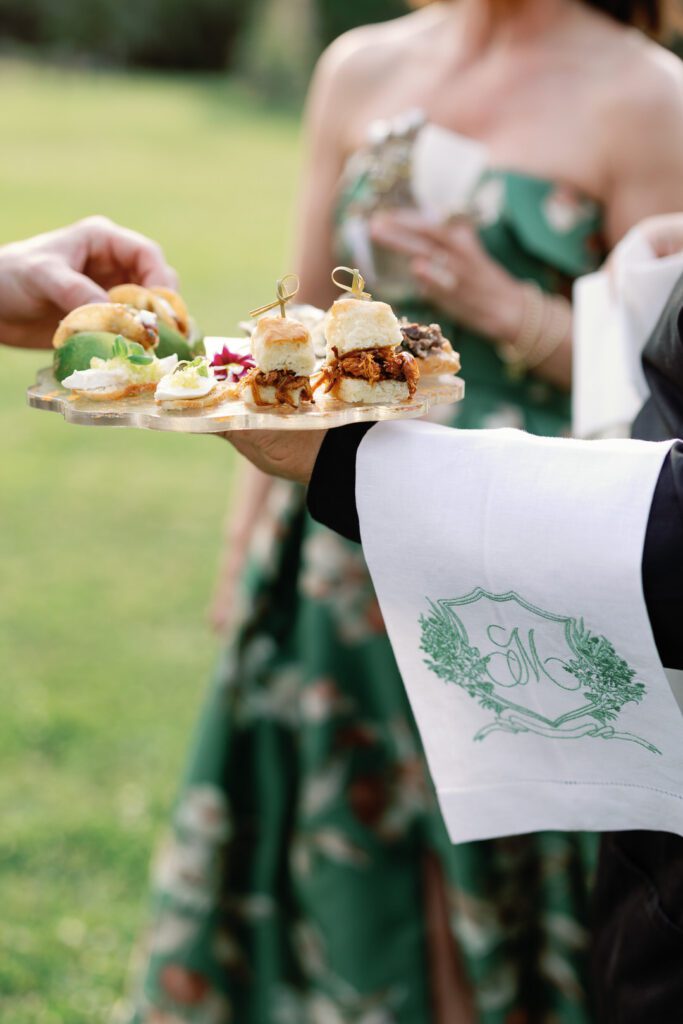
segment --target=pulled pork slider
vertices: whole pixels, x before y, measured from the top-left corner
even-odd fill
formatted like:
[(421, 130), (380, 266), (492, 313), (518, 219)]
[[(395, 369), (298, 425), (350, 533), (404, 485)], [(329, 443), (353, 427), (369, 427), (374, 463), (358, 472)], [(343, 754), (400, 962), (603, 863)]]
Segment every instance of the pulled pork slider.
[(294, 408), (312, 400), (310, 377), (316, 362), (313, 344), (308, 330), (298, 321), (278, 316), (261, 318), (257, 323), (251, 336), (251, 351), (257, 365), (240, 381), (240, 394), (243, 400), (258, 407), (288, 406)]
[(417, 363), (411, 354), (401, 350), (402, 336), (398, 321), (391, 307), (386, 303), (345, 296), (334, 303), (326, 319), (327, 359), (317, 386), (324, 385), (325, 392), (346, 403), (383, 404), (406, 400), (414, 394), (420, 374)]

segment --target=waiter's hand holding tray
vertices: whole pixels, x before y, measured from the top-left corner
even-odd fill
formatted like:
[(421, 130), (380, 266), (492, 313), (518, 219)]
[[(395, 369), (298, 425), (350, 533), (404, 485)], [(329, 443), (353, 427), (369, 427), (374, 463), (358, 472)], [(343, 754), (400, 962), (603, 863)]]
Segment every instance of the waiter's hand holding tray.
[[(276, 300), (252, 312), (244, 338), (194, 338), (192, 321), (180, 296), (166, 289), (124, 285), (111, 290), (109, 303), (84, 306), (67, 315), (54, 335), (54, 367), (41, 370), (27, 394), (29, 406), (61, 413), (68, 422), (94, 426), (122, 426), (190, 433), (222, 433), (233, 430), (322, 430), (355, 422), (421, 417), (433, 406), (461, 401), (464, 391), (459, 359), (437, 325), (400, 322), (388, 304), (371, 300), (359, 271), (340, 267), (331, 276), (343, 294), (327, 312), (308, 306), (288, 306), (298, 290), (298, 281), (292, 274), (278, 281)], [(350, 274), (350, 284), (338, 278), (341, 273)]]

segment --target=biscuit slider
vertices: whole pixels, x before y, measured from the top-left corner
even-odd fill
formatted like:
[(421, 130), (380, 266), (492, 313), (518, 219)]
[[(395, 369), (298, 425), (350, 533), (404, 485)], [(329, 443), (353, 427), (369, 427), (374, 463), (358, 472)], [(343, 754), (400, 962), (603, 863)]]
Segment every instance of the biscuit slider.
[(323, 385), (326, 393), (345, 403), (379, 404), (392, 403), (410, 398), (415, 393), (420, 373), (416, 361), (411, 354), (401, 350), (402, 336), (398, 321), (391, 307), (386, 303), (357, 296), (342, 297), (333, 304), (326, 320), (327, 359), (317, 386)]
[(279, 316), (267, 316), (258, 320), (251, 336), (251, 349), (256, 365), (240, 382), (240, 397), (246, 402), (258, 407), (286, 407), (297, 408), (303, 403), (313, 401), (309, 375), (314, 371), (316, 362), (313, 344), (308, 330), (298, 321)]

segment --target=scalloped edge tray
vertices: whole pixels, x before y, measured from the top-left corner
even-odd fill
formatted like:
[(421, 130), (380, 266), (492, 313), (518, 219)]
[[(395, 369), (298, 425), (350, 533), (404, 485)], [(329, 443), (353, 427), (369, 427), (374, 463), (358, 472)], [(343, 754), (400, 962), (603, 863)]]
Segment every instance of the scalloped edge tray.
[(51, 367), (38, 370), (36, 383), (27, 389), (27, 404), (32, 407), (61, 414), (67, 422), (88, 426), (111, 427), (125, 427), (187, 433), (218, 433), (231, 430), (266, 429), (300, 430), (333, 428), (356, 422), (424, 417), (432, 406), (450, 404), (460, 401), (464, 396), (465, 385), (462, 379), (456, 376), (428, 378), (418, 384), (418, 390), (411, 400), (390, 405), (348, 405), (326, 397), (319, 398), (312, 406), (298, 410), (257, 410), (238, 400), (227, 400), (215, 407), (199, 410), (163, 411), (148, 395), (107, 403), (92, 401), (73, 395), (55, 380)]

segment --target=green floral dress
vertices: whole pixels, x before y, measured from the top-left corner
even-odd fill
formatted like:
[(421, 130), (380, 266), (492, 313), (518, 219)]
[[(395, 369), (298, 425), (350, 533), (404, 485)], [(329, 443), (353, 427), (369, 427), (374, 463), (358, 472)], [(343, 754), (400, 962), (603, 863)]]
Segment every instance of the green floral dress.
[[(430, 1024), (429, 955), (425, 925), (424, 865), (429, 852), (438, 859), (445, 880), (451, 929), (476, 997), (477, 1019), (488, 1024), (585, 1024), (592, 1019), (587, 990), (587, 899), (596, 843), (592, 835), (551, 833), (451, 846), (436, 804), (419, 739), (360, 550), (310, 521), (299, 490), (277, 483), (255, 539), (245, 586), (246, 608), (238, 634), (223, 657), (197, 733), (169, 839), (156, 868), (154, 917), (142, 951), (141, 978), (127, 1022), (153, 1024)], [(482, 241), (491, 254), (518, 277), (537, 281), (544, 290), (567, 292), (572, 278), (595, 267), (601, 257), (599, 207), (564, 186), (514, 173), (490, 170), (481, 179), (475, 196)], [(554, 436), (568, 429), (568, 399), (537, 379), (511, 380), (491, 345), (455, 324), (442, 325), (460, 353), (468, 392), (453, 421), (464, 427), (516, 426)], [(340, 209), (341, 225), (365, 202), (372, 181), (363, 171), (346, 183)], [(404, 311), (426, 322), (439, 318), (437, 311), (415, 303)]]

